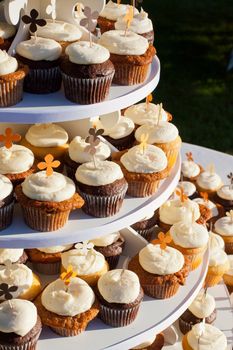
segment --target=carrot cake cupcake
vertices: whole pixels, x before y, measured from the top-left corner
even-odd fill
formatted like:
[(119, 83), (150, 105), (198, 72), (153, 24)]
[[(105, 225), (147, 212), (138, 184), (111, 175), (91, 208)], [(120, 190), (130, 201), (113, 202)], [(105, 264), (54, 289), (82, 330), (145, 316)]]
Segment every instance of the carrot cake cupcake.
[(10, 261), (13, 265), (15, 263), (18, 264), (23, 264), (27, 262), (28, 257), (24, 249), (5, 249), (1, 248), (0, 251), (0, 265), (5, 265), (5, 263)]
[(140, 221), (130, 226), (144, 238), (148, 241), (150, 241), (153, 233), (155, 232), (155, 228), (158, 222), (158, 213), (153, 210), (151, 211), (149, 211), (147, 215)]
[(229, 217), (228, 215), (221, 218), (215, 222), (214, 228), (214, 232), (220, 235), (223, 239), (225, 243), (225, 250), (227, 254), (233, 254), (233, 214), (232, 209), (229, 214)]
[(221, 281), (223, 276), (229, 269), (229, 263), (227, 254), (222, 249), (216, 248), (210, 251), (209, 265), (205, 281), (205, 286), (208, 287), (212, 287), (216, 285)]
[(13, 186), (10, 180), (5, 176), (0, 174), (0, 231), (5, 229), (6, 228), (11, 225), (13, 217), (14, 204), (15, 202), (13, 190)]
[(210, 199), (213, 198), (217, 191), (221, 188), (223, 184), (221, 179), (219, 175), (217, 173), (209, 171), (204, 171), (200, 173), (196, 180), (196, 183), (197, 189), (199, 193), (203, 192), (207, 192), (209, 196)]
[(214, 198), (215, 202), (218, 203), (224, 207), (225, 211), (226, 212), (232, 210), (233, 210), (233, 186), (231, 185), (223, 185), (216, 193), (216, 194)]
[(233, 293), (233, 255), (228, 255), (229, 268), (227, 272), (223, 275), (223, 278), (224, 282), (227, 286), (230, 294)]
[(181, 164), (181, 170), (182, 180), (185, 181), (196, 182), (197, 178), (203, 170), (203, 169), (200, 165), (196, 163), (192, 160), (190, 159), (186, 159), (188, 160), (183, 160)]

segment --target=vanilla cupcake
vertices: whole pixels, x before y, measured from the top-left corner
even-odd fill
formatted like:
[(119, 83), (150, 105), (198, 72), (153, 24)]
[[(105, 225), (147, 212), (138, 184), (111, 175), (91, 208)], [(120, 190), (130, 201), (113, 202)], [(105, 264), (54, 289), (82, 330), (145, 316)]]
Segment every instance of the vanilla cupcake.
[(218, 203), (224, 207), (225, 211), (226, 212), (232, 210), (233, 210), (233, 186), (231, 185), (224, 185), (218, 190), (214, 198), (215, 202)]
[[(198, 194), (196, 188), (196, 187), (192, 182), (188, 181), (180, 181), (178, 184), (178, 189), (180, 189), (182, 188), (184, 192), (184, 194), (192, 200), (198, 196)], [(174, 195), (176, 196), (175, 192)]]
[(0, 21), (0, 50), (4, 50), (8, 51), (12, 43), (16, 33), (16, 27), (4, 21)]
[(223, 279), (228, 288), (230, 294), (233, 293), (233, 255), (228, 255), (229, 268), (227, 272), (223, 275)]
[(0, 265), (4, 265), (8, 263), (9, 261), (13, 264), (17, 263), (18, 264), (23, 264), (27, 262), (28, 257), (24, 249), (5, 249), (1, 248), (0, 251)]
[(85, 241), (84, 244), (79, 243), (74, 247), (77, 248), (68, 251), (61, 254), (61, 267), (62, 271), (67, 270), (69, 266), (72, 266), (73, 270), (77, 275), (79, 277), (85, 281), (92, 286), (96, 285), (97, 282), (100, 277), (110, 269), (107, 262), (102, 254), (93, 249), (93, 244), (89, 243), (88, 242), (87, 247)]
[(193, 270), (197, 268), (201, 264), (205, 251), (206, 251), (209, 238), (208, 231), (204, 226), (188, 220), (184, 222), (180, 222), (176, 223), (172, 226), (170, 230), (170, 234), (172, 238), (172, 245), (177, 249), (186, 257), (191, 261), (191, 269)]
[(229, 263), (227, 254), (221, 249), (217, 248), (210, 250), (210, 253), (209, 264), (205, 282), (205, 286), (208, 287), (212, 287), (216, 285), (221, 281), (223, 276), (229, 269)]
[(233, 221), (231, 217), (229, 216), (225, 216), (216, 221), (214, 227), (214, 232), (220, 235), (223, 239), (225, 243), (225, 250), (227, 254), (233, 254)]
[(203, 168), (192, 160), (183, 160), (181, 164), (181, 174), (184, 181), (190, 181), (195, 183), (195, 182), (197, 178), (203, 170)]
[(219, 249), (225, 250), (225, 245), (224, 241), (221, 236), (211, 231), (209, 231), (209, 244), (210, 250)]
[(0, 302), (7, 299), (6, 294), (8, 293), (2, 289), (4, 284), (6, 284), (10, 287), (15, 287), (13, 291), (11, 291), (12, 297), (22, 299), (29, 300), (31, 301), (35, 299), (37, 295), (41, 292), (42, 288), (41, 283), (39, 277), (32, 272), (33, 271), (23, 264), (16, 263), (14, 264), (0, 265), (0, 287), (1, 291), (0, 296)]
[(194, 201), (200, 205), (206, 207), (210, 212), (210, 218), (206, 221), (214, 223), (221, 217), (224, 216), (224, 210), (222, 206), (215, 203), (208, 199), (200, 198), (199, 197), (192, 200)]
[(210, 199), (213, 198), (217, 191), (221, 188), (223, 184), (221, 179), (219, 175), (217, 173), (208, 171), (204, 171), (200, 173), (196, 180), (196, 183), (197, 189), (199, 192), (199, 193), (203, 192), (207, 192), (209, 196)]
[(13, 186), (10, 180), (5, 176), (0, 174), (0, 231), (3, 230), (11, 225), (13, 217), (14, 205), (15, 202), (13, 190)]
[(168, 169), (171, 170), (175, 164), (180, 151), (182, 141), (181, 140), (178, 130), (174, 124), (165, 121), (161, 121), (157, 124), (145, 124), (140, 127), (136, 130), (135, 136), (136, 140), (140, 143), (142, 135), (148, 135), (148, 139), (147, 142), (160, 148), (164, 151), (168, 160)]

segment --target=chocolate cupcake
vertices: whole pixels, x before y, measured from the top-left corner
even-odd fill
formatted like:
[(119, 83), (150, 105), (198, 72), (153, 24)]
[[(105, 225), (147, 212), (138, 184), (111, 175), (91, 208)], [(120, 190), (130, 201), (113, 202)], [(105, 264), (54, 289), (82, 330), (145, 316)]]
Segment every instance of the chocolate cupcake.
[(36, 349), (36, 345), (40, 335), (42, 328), (41, 320), (37, 313), (37, 310), (34, 304), (30, 302), (25, 300), (13, 299), (14, 300), (4, 302), (0, 304), (0, 348), (6, 350), (28, 350), (26, 349), (34, 350)]
[(15, 263), (18, 264), (23, 264), (27, 262), (28, 257), (26, 253), (23, 249), (2, 249), (1, 247), (0, 252), (0, 265), (5, 265), (5, 263), (9, 261), (13, 264)]
[(61, 68), (63, 80), (64, 90), (66, 98), (72, 102), (82, 104), (92, 104), (102, 102), (108, 97), (113, 78), (115, 71), (113, 64), (109, 59), (110, 57), (109, 51), (104, 47), (95, 43), (90, 44), (90, 42), (84, 41), (79, 41), (68, 46), (65, 52), (66, 54), (61, 63)]
[(233, 186), (231, 185), (224, 185), (219, 189), (215, 195), (214, 200), (214, 201), (224, 207), (225, 213), (228, 211), (233, 210)]
[(158, 213), (152, 210), (152, 211), (147, 214), (142, 220), (130, 226), (144, 238), (148, 241), (150, 241), (152, 237), (152, 234), (155, 232), (155, 228), (158, 222)]
[[(198, 192), (197, 192), (195, 184), (189, 181), (180, 181), (178, 184), (178, 189), (183, 189), (185, 195), (191, 200), (198, 197)], [(175, 192), (174, 195), (176, 195)]]
[(15, 203), (13, 190), (13, 186), (10, 180), (5, 176), (0, 174), (0, 231), (5, 229), (6, 228), (11, 225), (13, 217), (14, 203)]
[(3, 21), (0, 21), (0, 50), (4, 50), (8, 51), (12, 43), (16, 33), (16, 27)]
[(99, 279), (98, 284), (96, 290), (96, 294), (98, 299), (100, 303), (100, 312), (99, 316), (102, 321), (107, 324), (113, 327), (121, 327), (126, 326), (130, 324), (136, 319), (144, 294), (142, 289), (138, 278), (136, 274), (129, 270), (125, 270), (117, 269), (108, 272)]

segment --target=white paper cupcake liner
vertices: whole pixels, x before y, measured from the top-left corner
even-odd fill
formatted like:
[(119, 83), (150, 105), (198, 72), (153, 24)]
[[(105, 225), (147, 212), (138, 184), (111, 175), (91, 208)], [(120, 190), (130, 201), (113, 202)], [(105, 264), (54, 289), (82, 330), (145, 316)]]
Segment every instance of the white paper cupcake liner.
[(100, 307), (100, 317), (103, 322), (114, 327), (123, 327), (128, 325), (132, 323), (135, 319), (137, 315), (139, 310), (140, 304), (137, 305), (131, 308), (118, 310), (120, 309), (113, 309), (108, 307), (101, 304)]
[(5, 229), (6, 228), (11, 225), (13, 217), (14, 205), (14, 200), (8, 205), (4, 206), (1, 208), (0, 209), (0, 231)]

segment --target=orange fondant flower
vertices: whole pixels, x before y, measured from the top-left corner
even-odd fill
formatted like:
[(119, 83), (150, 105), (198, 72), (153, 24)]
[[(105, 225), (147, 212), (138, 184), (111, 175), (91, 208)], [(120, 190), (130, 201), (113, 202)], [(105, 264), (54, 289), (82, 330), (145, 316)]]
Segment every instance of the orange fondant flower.
[(54, 158), (51, 154), (49, 154), (44, 157), (45, 162), (41, 162), (38, 164), (38, 168), (41, 170), (45, 170), (46, 168), (46, 174), (47, 176), (51, 176), (53, 173), (53, 168), (58, 168), (60, 165), (61, 164), (60, 161), (56, 160), (54, 160)]
[(7, 128), (5, 131), (5, 134), (0, 135), (0, 142), (4, 143), (5, 147), (9, 149), (10, 148), (12, 147), (13, 143), (13, 142), (17, 142), (21, 140), (21, 136), (18, 134), (13, 134), (11, 128)]
[(61, 274), (60, 277), (61, 280), (64, 281), (64, 282), (67, 287), (70, 283), (72, 277), (73, 278), (77, 276), (77, 272), (76, 274), (73, 270), (73, 267), (70, 265), (69, 265), (66, 271)]

